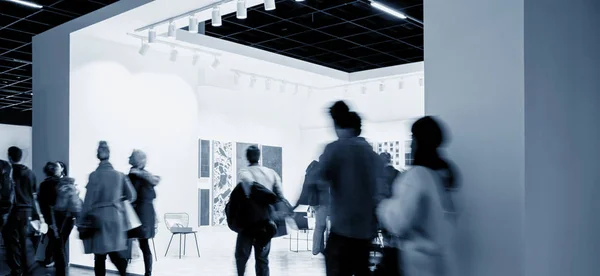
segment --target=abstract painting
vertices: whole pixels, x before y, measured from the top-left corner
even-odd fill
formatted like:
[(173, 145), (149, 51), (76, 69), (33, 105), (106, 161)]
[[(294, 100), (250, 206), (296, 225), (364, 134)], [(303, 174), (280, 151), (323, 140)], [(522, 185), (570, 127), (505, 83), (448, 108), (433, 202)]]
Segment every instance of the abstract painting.
[(213, 181), (212, 185), (213, 189), (213, 225), (226, 225), (226, 220), (225, 207), (234, 188), (233, 177), (233, 143), (229, 142), (225, 142), (213, 141)]
[(247, 148), (253, 145), (258, 147), (258, 144), (245, 143), (237, 142), (236, 145), (236, 163), (235, 180), (235, 184), (239, 183), (238, 175), (239, 175), (240, 170), (245, 168), (248, 167), (248, 162), (246, 156), (246, 152)]
[(209, 178), (210, 176), (210, 141), (208, 140), (204, 140), (200, 139), (198, 147), (199, 151), (198, 156), (199, 160), (198, 161), (199, 168), (198, 169), (198, 178)]
[(381, 142), (377, 143), (377, 147), (376, 152), (379, 154), (385, 152), (391, 153), (390, 154), (392, 158), (392, 165), (397, 168), (404, 166), (404, 156), (401, 156), (400, 150), (401, 148), (401, 143), (398, 141), (392, 141), (388, 142)]
[(199, 210), (199, 216), (198, 223), (199, 221), (199, 226), (206, 226), (210, 225), (210, 190), (208, 189), (199, 189), (199, 196), (198, 200), (199, 202), (198, 206)]
[(280, 175), (283, 180), (282, 173), (282, 148), (274, 146), (268, 146), (262, 145), (262, 166), (272, 169)]

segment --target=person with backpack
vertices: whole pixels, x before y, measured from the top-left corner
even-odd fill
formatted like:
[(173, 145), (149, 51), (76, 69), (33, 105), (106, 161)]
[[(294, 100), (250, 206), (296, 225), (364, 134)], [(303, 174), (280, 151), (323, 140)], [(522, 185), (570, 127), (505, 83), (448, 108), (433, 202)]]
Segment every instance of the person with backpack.
[(134, 150), (129, 158), (129, 163), (132, 167), (128, 176), (137, 193), (137, 198), (132, 204), (143, 226), (130, 230), (129, 237), (138, 239), (140, 248), (143, 254), (143, 259), (145, 268), (145, 272), (144, 276), (151, 276), (152, 272), (153, 258), (152, 252), (149, 245), (149, 239), (155, 238), (156, 230), (156, 215), (153, 202), (156, 197), (156, 193), (154, 187), (159, 184), (161, 178), (152, 174), (145, 169), (147, 158), (147, 154), (140, 150)]
[(456, 186), (455, 171), (439, 154), (438, 149), (444, 142), (443, 132), (437, 120), (432, 117), (426, 116), (416, 121), (411, 128), (413, 138), (411, 148), (414, 155), (414, 160), (412, 168), (400, 176), (393, 184), (393, 194), (391, 198), (382, 201), (378, 207), (377, 212), (379, 220), (389, 232), (398, 237), (399, 241), (396, 245), (401, 255), (402, 275), (439, 276), (449, 275), (448, 271), (451, 264), (452, 257), (450, 253), (451, 239), (454, 228), (453, 222), (455, 213), (449, 191)]
[(269, 256), (272, 238), (278, 236), (281, 232), (276, 221), (292, 210), (286, 211), (273, 207), (279, 203), (291, 207), (283, 196), (281, 188), (281, 177), (273, 170), (259, 165), (260, 151), (257, 146), (250, 146), (245, 153), (250, 166), (240, 171), (239, 176), (240, 183), (233, 190), (226, 208), (226, 212), (228, 225), (234, 232), (238, 233), (235, 251), (236, 264), (238, 276), (244, 276), (246, 268), (246, 264), (250, 256), (253, 246), (256, 262), (256, 276), (269, 276)]

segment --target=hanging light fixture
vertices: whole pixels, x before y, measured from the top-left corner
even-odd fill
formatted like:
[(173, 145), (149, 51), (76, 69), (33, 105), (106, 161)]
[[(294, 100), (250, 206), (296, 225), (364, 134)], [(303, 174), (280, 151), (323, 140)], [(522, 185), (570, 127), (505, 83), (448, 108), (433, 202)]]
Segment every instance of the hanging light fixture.
[(271, 86), (271, 81), (270, 79), (266, 79), (265, 82), (265, 86), (266, 90), (270, 90)]
[(283, 81), (281, 81), (280, 88), (280, 93), (285, 93), (286, 85), (287, 84)]
[(174, 22), (172, 21), (170, 21), (168, 26), (168, 30), (167, 37), (170, 38), (175, 38), (176, 34), (176, 27)]
[(240, 75), (240, 73), (239, 72), (235, 72), (234, 75), (234, 83), (235, 85), (239, 85)]
[(194, 52), (194, 54), (192, 58), (192, 64), (193, 66), (197, 65), (197, 64), (199, 61), (200, 57), (198, 53), (196, 52)]
[(191, 15), (189, 18), (189, 22), (188, 31), (191, 33), (198, 33), (198, 19), (195, 15)]
[(363, 85), (361, 89), (361, 93), (364, 94), (366, 94), (367, 90), (367, 89), (366, 85)]
[(256, 83), (256, 78), (253, 74), (253, 76), (251, 76), (250, 84), (250, 88), (254, 88), (254, 87)]
[(211, 65), (212, 69), (215, 70), (217, 69), (220, 64), (220, 60), (215, 56), (212, 64)]
[(275, 0), (265, 0), (264, 3), (264, 7), (266, 11), (271, 11), (276, 9), (276, 7)]
[(424, 86), (424, 79), (422, 78), (419, 79), (419, 84), (421, 87)]
[(177, 49), (173, 48), (170, 54), (170, 61), (174, 62), (176, 61), (178, 56), (178, 52)]
[(237, 3), (237, 7), (236, 18), (239, 19), (246, 19), (247, 17), (247, 12), (246, 1), (244, 0), (238, 0)]
[(154, 28), (150, 28), (152, 29), (149, 29), (148, 36), (148, 43), (154, 43), (156, 40), (156, 30)]
[(150, 47), (150, 45), (144, 41), (142, 39), (142, 44), (140, 49), (139, 52), (140, 55), (145, 56), (148, 51)]
[(222, 26), (222, 19), (219, 6), (217, 6), (213, 8), (212, 13), (212, 22), (211, 22), (213, 27), (218, 27)]
[(400, 80), (398, 84), (398, 89), (401, 90), (403, 89), (404, 84), (402, 80)]
[(385, 88), (385, 85), (383, 81), (381, 83), (380, 81), (379, 88), (380, 92), (384, 92)]
[(294, 95), (297, 95), (299, 91), (299, 86), (297, 83), (295, 86)]

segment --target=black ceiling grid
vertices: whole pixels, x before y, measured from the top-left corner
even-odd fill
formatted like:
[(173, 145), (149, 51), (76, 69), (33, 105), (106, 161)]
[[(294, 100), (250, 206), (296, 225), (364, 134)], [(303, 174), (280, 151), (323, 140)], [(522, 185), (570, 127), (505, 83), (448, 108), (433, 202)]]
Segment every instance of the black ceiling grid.
[[(277, 10), (265, 11), (262, 4), (248, 9), (247, 19), (241, 20), (237, 19), (234, 13), (223, 16), (223, 24), (219, 27), (212, 27), (209, 20), (206, 24), (206, 34), (218, 38), (280, 54), (347, 72), (353, 72), (423, 61), (423, 27), (419, 22), (400, 19), (372, 7), (368, 0), (307, 0), (303, 2), (292, 0), (277, 0)], [(422, 22), (423, 16), (423, 0), (381, 0), (379, 2)]]
[(31, 125), (32, 103), (32, 37), (54, 27), (113, 3), (118, 0), (30, 0), (45, 7), (41, 9), (36, 9), (5, 1), (0, 1), (0, 123), (22, 125)]

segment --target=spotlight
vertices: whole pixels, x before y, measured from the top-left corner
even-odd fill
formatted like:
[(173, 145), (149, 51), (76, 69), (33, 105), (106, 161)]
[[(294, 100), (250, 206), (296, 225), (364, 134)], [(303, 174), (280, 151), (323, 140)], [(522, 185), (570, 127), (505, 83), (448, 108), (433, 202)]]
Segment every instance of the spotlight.
[(379, 84), (379, 88), (380, 92), (384, 92), (385, 88), (385, 86), (384, 82), (382, 82)]
[(285, 93), (286, 87), (286, 83), (282, 81), (280, 85), (280, 93)]
[(361, 89), (361, 93), (364, 94), (366, 94), (367, 90), (367, 88), (364, 84)]
[(254, 87), (256, 83), (256, 77), (254, 76), (252, 76), (250, 82), (250, 88), (254, 88)]
[(306, 0), (294, 0), (297, 2), (304, 2)]
[(371, 5), (376, 8), (389, 14), (399, 18), (402, 19), (407, 19), (407, 16), (404, 14), (391, 8), (384, 5), (375, 1), (371, 1)]
[(266, 90), (270, 90), (271, 86), (271, 81), (270, 79), (266, 79), (265, 82), (265, 86)]
[(201, 57), (197, 54), (199, 53), (194, 53), (193, 57), (192, 58), (192, 65), (195, 65), (193, 66), (197, 65), (198, 62), (200, 58)]
[(234, 83), (235, 85), (239, 85), (239, 82), (240, 76), (239, 72), (235, 72), (234, 77)]
[(154, 43), (156, 40), (156, 30), (152, 28), (151, 28), (148, 33), (148, 43)]
[(11, 2), (25, 6), (38, 9), (42, 9), (44, 7), (41, 5), (39, 5), (35, 3), (27, 1), (19, 0), (8, 0), (8, 2)]
[(271, 11), (276, 9), (276, 7), (275, 0), (265, 0), (264, 2), (264, 6), (266, 11)]
[(150, 47), (151, 46), (147, 43), (143, 41), (142, 40), (142, 45), (139, 51), (139, 54), (143, 56), (145, 56), (148, 51)]
[(219, 6), (217, 6), (213, 8), (212, 13), (212, 26), (214, 27), (218, 27), (222, 26), (222, 20)]
[(422, 78), (419, 79), (419, 84), (421, 87), (424, 86), (424, 79)]
[(217, 68), (220, 64), (220, 62), (218, 58), (216, 57), (215, 56), (213, 63), (212, 62), (211, 66), (215, 71)]
[(236, 15), (237, 19), (246, 19), (247, 17), (247, 9), (245, 0), (238, 0), (237, 3), (237, 11)]
[(299, 91), (299, 87), (296, 83), (295, 88), (294, 95), (297, 95)]
[(402, 80), (400, 81), (399, 81), (398, 85), (398, 89), (401, 90), (403, 89), (404, 84)]
[(193, 15), (189, 17), (189, 22), (188, 31), (191, 33), (198, 33), (198, 18), (194, 15)]
[(167, 36), (170, 38), (175, 38), (176, 32), (176, 27), (174, 22), (172, 21), (170, 21), (168, 27), (168, 31)]
[(174, 48), (173, 48), (170, 54), (170, 61), (175, 62), (177, 59), (178, 55), (178, 51)]

